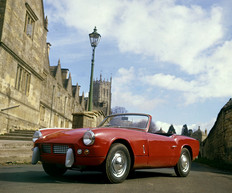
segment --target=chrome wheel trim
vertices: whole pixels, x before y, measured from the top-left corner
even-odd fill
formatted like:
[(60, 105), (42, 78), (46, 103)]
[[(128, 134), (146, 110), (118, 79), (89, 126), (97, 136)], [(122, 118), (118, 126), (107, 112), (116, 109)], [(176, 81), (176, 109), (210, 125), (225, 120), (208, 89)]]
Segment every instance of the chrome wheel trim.
[(181, 169), (183, 172), (187, 172), (189, 169), (189, 159), (187, 154), (185, 153), (184, 152), (181, 156), (181, 162), (180, 167), (181, 165)]
[(125, 173), (127, 168), (127, 159), (125, 153), (122, 151), (117, 151), (114, 155), (111, 162), (111, 170), (113, 175), (118, 178), (122, 177)]

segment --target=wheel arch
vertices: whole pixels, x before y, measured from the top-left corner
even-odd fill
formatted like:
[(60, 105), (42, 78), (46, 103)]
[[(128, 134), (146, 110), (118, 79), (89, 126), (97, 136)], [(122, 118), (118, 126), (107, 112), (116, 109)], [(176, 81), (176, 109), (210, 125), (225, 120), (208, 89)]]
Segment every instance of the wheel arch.
[(133, 168), (134, 164), (134, 153), (129, 142), (127, 140), (123, 139), (117, 139), (114, 141), (113, 142), (110, 147), (114, 144), (116, 143), (120, 143), (126, 146), (130, 154), (131, 160), (131, 168)]
[(193, 154), (192, 149), (189, 145), (185, 145), (181, 148), (183, 149), (184, 148), (188, 149), (189, 152), (191, 157), (191, 160), (193, 160)]

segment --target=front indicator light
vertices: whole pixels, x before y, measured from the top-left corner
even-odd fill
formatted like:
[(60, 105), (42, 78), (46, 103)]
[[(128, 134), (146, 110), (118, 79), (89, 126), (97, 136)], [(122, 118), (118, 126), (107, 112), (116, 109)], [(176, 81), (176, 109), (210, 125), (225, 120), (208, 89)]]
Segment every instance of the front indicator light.
[(88, 155), (90, 151), (87, 149), (85, 149), (84, 152), (85, 155)]

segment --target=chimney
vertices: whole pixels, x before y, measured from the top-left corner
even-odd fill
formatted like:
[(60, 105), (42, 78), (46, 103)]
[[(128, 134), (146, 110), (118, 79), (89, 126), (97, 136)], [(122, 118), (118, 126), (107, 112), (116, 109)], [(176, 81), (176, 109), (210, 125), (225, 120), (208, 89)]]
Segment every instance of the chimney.
[(61, 69), (62, 77), (63, 81), (64, 80), (68, 79), (68, 74), (69, 70), (67, 69)]
[(47, 31), (48, 31), (48, 19), (46, 15), (46, 18), (44, 20), (44, 26)]
[(51, 45), (48, 41), (47, 44), (47, 51), (49, 57), (49, 55)]

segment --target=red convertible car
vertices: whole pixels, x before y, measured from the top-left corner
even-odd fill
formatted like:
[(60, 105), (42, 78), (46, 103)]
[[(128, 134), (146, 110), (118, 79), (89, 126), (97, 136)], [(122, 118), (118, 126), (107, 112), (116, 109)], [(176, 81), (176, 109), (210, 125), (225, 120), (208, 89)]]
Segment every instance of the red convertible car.
[(199, 142), (195, 139), (174, 134), (158, 133), (154, 132), (151, 116), (146, 114), (128, 114), (123, 114), (111, 115), (105, 118), (100, 125), (96, 128), (70, 129), (41, 129), (35, 132), (33, 138), (34, 144), (32, 160), (32, 165), (41, 160), (44, 171), (51, 176), (59, 176), (64, 174), (67, 169), (85, 170), (102, 169), (110, 183), (119, 183), (124, 181), (130, 172), (136, 169), (149, 168), (174, 167), (177, 176), (184, 177), (188, 175), (191, 167), (191, 161), (197, 157), (199, 152)]

